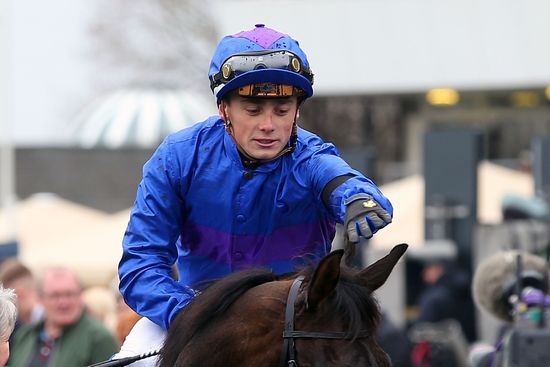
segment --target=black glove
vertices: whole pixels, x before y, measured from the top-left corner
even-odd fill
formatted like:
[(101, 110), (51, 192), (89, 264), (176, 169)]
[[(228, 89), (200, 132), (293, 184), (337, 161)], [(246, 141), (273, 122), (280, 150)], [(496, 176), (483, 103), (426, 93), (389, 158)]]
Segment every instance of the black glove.
[(348, 240), (354, 243), (359, 241), (359, 237), (370, 238), (372, 237), (373, 233), (391, 223), (392, 219), (391, 215), (383, 208), (371, 197), (365, 194), (352, 201), (347, 205), (346, 212), (346, 217), (344, 227), (347, 232)]

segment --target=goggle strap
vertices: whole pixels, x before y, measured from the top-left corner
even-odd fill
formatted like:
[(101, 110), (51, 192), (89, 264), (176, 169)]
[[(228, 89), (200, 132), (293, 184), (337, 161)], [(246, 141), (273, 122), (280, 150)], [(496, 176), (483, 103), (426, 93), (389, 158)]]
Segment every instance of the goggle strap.
[(210, 87), (212, 91), (217, 87), (222, 84), (223, 84), (221, 78), (222, 80), (222, 73), (220, 72), (218, 72), (210, 78)]

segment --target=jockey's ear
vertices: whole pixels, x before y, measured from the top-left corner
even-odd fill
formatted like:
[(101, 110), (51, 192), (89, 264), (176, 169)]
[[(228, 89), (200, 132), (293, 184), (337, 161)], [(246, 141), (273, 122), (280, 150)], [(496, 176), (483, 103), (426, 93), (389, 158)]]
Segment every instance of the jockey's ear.
[(398, 261), (408, 248), (408, 244), (401, 244), (394, 247), (389, 254), (367, 267), (356, 275), (357, 280), (372, 292), (374, 291), (384, 284)]
[(226, 122), (227, 116), (227, 106), (225, 101), (223, 100), (219, 103), (218, 108), (218, 113), (221, 119), (225, 121), (223, 122)]
[(315, 309), (319, 303), (323, 301), (326, 297), (330, 295), (335, 288), (338, 282), (340, 274), (340, 265), (341, 259), (344, 253), (344, 250), (336, 250), (323, 258), (317, 267), (309, 283), (307, 291), (306, 308), (308, 309)]

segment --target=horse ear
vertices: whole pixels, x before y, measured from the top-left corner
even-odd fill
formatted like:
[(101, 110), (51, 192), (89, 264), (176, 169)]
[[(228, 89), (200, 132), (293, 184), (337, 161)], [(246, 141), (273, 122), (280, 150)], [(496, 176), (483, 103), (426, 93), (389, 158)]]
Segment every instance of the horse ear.
[(318, 265), (309, 283), (307, 291), (307, 309), (315, 309), (319, 303), (323, 301), (334, 289), (338, 282), (340, 274), (340, 263), (345, 250), (340, 249), (332, 252), (328, 255), (324, 257)]
[(357, 274), (356, 276), (362, 284), (363, 284), (372, 292), (374, 291), (384, 284), (398, 261), (408, 248), (408, 244), (401, 244), (394, 247), (389, 254), (369, 266)]

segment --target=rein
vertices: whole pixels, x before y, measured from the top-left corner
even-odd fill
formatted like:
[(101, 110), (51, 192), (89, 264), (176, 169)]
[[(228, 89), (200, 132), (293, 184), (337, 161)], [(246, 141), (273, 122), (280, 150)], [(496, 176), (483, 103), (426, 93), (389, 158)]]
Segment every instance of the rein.
[[(294, 330), (295, 303), (299, 290), (304, 279), (304, 276), (299, 276), (292, 283), (287, 299), (285, 314), (285, 319), (283, 335), (283, 345), (282, 354), (283, 367), (299, 367), (295, 357), (297, 353), (295, 343), (295, 338), (326, 339), (349, 340), (356, 338), (365, 338), (369, 336), (369, 332), (366, 330), (362, 330), (357, 336), (352, 336), (348, 333), (344, 332), (338, 332), (330, 331), (326, 332), (310, 331), (298, 331)], [(369, 358), (372, 366), (376, 366), (376, 361), (372, 365), (373, 359), (372, 355), (369, 351)]]
[(160, 353), (160, 350), (157, 350), (134, 356), (100, 362), (92, 365), (86, 367), (120, 367), (127, 366), (137, 361), (157, 355)]

